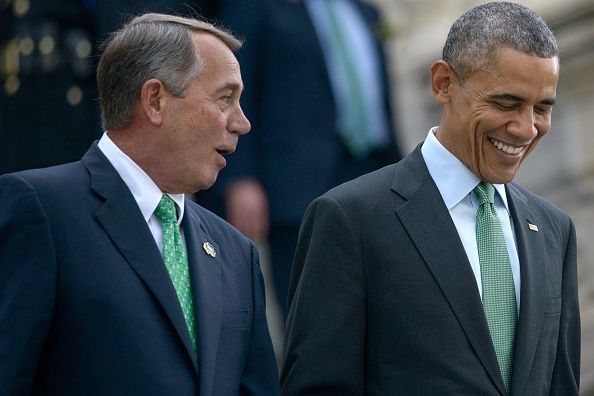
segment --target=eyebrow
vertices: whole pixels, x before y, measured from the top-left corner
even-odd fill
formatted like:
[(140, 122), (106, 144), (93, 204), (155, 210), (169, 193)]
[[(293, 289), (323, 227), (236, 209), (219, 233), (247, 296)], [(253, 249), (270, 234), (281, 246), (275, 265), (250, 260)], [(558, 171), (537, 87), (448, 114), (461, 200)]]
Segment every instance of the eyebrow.
[[(511, 94), (498, 94), (494, 95), (488, 95), (489, 99), (494, 100), (502, 100), (516, 102), (524, 102), (527, 100), (526, 99), (520, 96), (515, 95)], [(552, 106), (556, 103), (556, 99), (554, 98), (546, 98), (539, 102), (539, 103)]]
[(228, 83), (227, 83), (216, 91), (218, 92), (222, 92), (228, 90), (230, 90), (234, 92), (237, 91), (242, 91), (242, 87), (243, 88), (241, 84), (236, 82), (230, 82)]

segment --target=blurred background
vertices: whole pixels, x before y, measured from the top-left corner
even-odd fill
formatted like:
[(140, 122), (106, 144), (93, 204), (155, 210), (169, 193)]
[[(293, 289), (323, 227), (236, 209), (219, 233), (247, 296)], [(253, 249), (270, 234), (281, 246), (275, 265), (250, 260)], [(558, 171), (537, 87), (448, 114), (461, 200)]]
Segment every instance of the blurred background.
[[(0, 174), (27, 168), (46, 166), (79, 159), (91, 143), (101, 135), (97, 107), (94, 75), (99, 43), (127, 17), (140, 11), (171, 11), (183, 14), (199, 14), (218, 20), (227, 0), (194, 1), (56, 0), (0, 0)], [(532, 8), (548, 22), (557, 36), (561, 53), (561, 72), (551, 130), (521, 169), (517, 181), (561, 207), (575, 220), (578, 236), (578, 255), (582, 325), (582, 395), (594, 396), (594, 154), (594, 134), (589, 131), (594, 122), (594, 2), (590, 0), (526, 0), (517, 2)], [(390, 83), (389, 95), (395, 138), (402, 153), (409, 153), (426, 135), (428, 130), (440, 121), (440, 108), (432, 97), (428, 82), (428, 66), (439, 58), (450, 25), (464, 10), (483, 2), (466, 0), (369, 0), (382, 14), (374, 32), (383, 44)], [(283, 340), (283, 311), (277, 301), (268, 260), (269, 244), (264, 238), (259, 242), (268, 292), (268, 313), (273, 340), (279, 356)], [(255, 81), (247, 90), (258, 91), (259, 85)], [(301, 0), (273, 0), (298, 4)], [(254, 127), (252, 135), (257, 136), (258, 130)], [(244, 5), (252, 0), (242, 0)]]

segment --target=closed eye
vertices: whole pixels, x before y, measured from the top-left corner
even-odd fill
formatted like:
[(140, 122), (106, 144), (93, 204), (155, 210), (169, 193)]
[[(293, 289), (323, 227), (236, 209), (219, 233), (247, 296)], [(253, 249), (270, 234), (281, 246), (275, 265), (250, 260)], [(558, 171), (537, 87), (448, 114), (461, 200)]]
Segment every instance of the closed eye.
[(551, 113), (553, 108), (553, 106), (548, 106), (544, 107), (542, 106), (538, 106), (534, 108), (536, 113), (545, 115)]
[(510, 111), (518, 109), (521, 105), (521, 103), (517, 102), (502, 102), (494, 101), (493, 103), (495, 107), (496, 107), (501, 110), (506, 111)]

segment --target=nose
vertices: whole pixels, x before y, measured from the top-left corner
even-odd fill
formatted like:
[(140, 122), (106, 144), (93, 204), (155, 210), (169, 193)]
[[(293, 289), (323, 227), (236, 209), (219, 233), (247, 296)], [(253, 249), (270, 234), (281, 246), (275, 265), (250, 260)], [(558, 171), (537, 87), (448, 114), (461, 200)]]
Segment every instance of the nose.
[(243, 112), (243, 111), (239, 105), (237, 105), (229, 121), (229, 131), (239, 135), (243, 135), (249, 132), (251, 128), (251, 124)]
[(508, 132), (513, 135), (523, 140), (530, 140), (534, 138), (538, 135), (538, 131), (535, 117), (533, 108), (529, 106), (525, 106), (522, 110), (517, 112), (515, 116), (508, 124)]

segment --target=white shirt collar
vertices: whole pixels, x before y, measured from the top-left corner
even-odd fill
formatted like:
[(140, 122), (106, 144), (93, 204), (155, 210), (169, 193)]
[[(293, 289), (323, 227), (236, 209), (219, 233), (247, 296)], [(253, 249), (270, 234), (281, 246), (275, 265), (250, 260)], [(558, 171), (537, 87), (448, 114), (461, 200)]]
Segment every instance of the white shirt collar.
[[(156, 208), (163, 194), (151, 178), (127, 155), (112, 141), (105, 131), (98, 144), (99, 148), (111, 163), (131, 192), (146, 222), (148, 223)], [(178, 208), (178, 225), (181, 224), (184, 212), (184, 194), (168, 194), (174, 201)]]
[[(421, 148), (422, 155), (432, 178), (434, 180), (448, 210), (450, 210), (466, 197), (481, 181), (474, 173), (455, 156), (444, 147), (435, 135), (438, 129), (437, 125), (429, 131), (428, 135)], [(509, 211), (504, 184), (493, 184), (507, 210)]]

